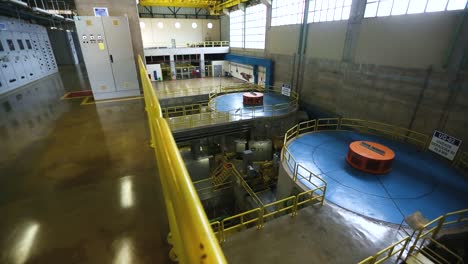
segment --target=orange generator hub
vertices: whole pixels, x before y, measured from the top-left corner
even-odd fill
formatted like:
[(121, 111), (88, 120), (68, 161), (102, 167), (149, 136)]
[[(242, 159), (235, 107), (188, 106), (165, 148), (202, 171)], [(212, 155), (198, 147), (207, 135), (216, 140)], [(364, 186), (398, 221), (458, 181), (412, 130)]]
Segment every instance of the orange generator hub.
[(353, 167), (357, 169), (368, 173), (377, 174), (384, 174), (390, 171), (393, 161), (395, 158), (395, 153), (389, 148), (381, 144), (373, 142), (365, 141), (355, 141), (350, 144), (348, 153), (346, 157), (347, 162)]
[(243, 104), (248, 106), (252, 106), (263, 105), (263, 93), (255, 92), (247, 92), (243, 94)]

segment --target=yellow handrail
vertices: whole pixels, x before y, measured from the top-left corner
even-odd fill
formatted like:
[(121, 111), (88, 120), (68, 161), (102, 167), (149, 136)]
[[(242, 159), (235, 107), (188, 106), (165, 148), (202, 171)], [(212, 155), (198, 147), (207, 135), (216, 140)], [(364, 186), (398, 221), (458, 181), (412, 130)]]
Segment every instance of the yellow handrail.
[[(251, 223), (257, 222), (256, 226), (260, 229), (262, 225), (261, 220), (262, 216), (262, 212), (261, 208), (255, 208), (250, 210), (249, 210), (239, 214), (225, 218), (221, 221), (221, 227), (222, 231), (223, 241), (225, 241), (226, 237), (226, 232), (238, 229), (241, 227), (247, 227), (245, 226)], [(237, 220), (237, 218), (240, 222), (241, 223), (228, 227), (224, 227), (226, 226), (225, 222), (232, 220)], [(253, 213), (257, 213), (257, 216), (246, 220), (245, 217)]]
[(428, 237), (422, 241), (421, 246), (416, 246), (415, 248), (415, 252), (420, 253), (424, 253), (424, 255), (435, 263), (449, 263), (449, 261), (445, 259), (442, 255), (433, 250), (430, 247), (424, 246), (430, 244), (435, 244), (438, 248), (443, 250), (454, 258), (457, 259), (456, 263), (452, 263), (455, 264), (459, 264), (463, 263), (463, 261), (462, 257), (456, 254), (456, 253), (449, 249), (444, 245), (432, 238)]
[[(381, 250), (374, 255), (367, 258), (359, 262), (358, 264), (375, 264), (382, 263), (387, 260), (389, 259), (398, 253), (399, 253), (398, 259), (400, 259), (405, 249), (410, 241), (411, 240), (409, 236), (406, 237), (391, 245), (386, 248)], [(394, 249), (398, 246), (402, 246), (396, 250)]]
[(139, 67), (148, 118), (149, 126), (151, 133), (151, 140), (154, 147), (157, 164), (167, 210), (170, 229), (169, 242), (174, 246), (171, 250), (171, 255), (173, 259), (183, 263), (227, 263), (218, 242), (207, 218), (202, 205), (181, 157), (166, 120), (162, 116), (161, 108), (150, 81), (146, 73), (146, 69), (140, 56), (139, 59)]
[[(464, 209), (446, 214), (438, 217), (425, 224), (416, 234), (415, 238), (412, 242), (411, 246), (408, 245), (411, 243), (411, 237), (406, 237), (401, 240), (378, 252), (374, 255), (363, 260), (358, 264), (370, 264), (381, 263), (390, 258), (397, 253), (400, 253), (398, 259), (402, 258), (404, 250), (408, 249), (405, 259), (406, 260), (416, 252), (421, 251), (427, 244), (427, 240), (439, 245), (442, 248), (459, 260), (461, 259), (458, 255), (436, 241), (437, 236), (443, 226), (460, 223), (468, 221), (468, 209)], [(395, 247), (404, 243), (403, 247), (395, 251)], [(451, 220), (454, 216), (455, 220)]]
[[(285, 198), (268, 204), (263, 206), (263, 210), (264, 210), (263, 216), (264, 220), (268, 217), (274, 216), (280, 213), (285, 211), (290, 210), (292, 215), (295, 215), (295, 208), (297, 197), (295, 196), (292, 196)], [(268, 208), (275, 206), (276, 210), (272, 211), (273, 212), (268, 212)], [(291, 201), (291, 204), (287, 206), (281, 206), (281, 204), (286, 203)]]
[[(269, 89), (259, 85), (248, 83), (245, 84), (222, 87), (216, 87), (209, 91), (208, 95), (209, 99), (208, 103), (175, 106), (162, 109), (165, 118), (169, 118), (168, 120), (171, 130), (186, 129), (213, 124), (217, 124), (255, 118), (257, 117), (257, 111), (262, 112), (261, 116), (264, 116), (264, 113), (268, 113), (272, 116), (282, 115), (284, 111), (297, 109), (298, 105), (298, 98), (296, 93), (291, 93), (289, 102), (280, 104), (259, 106), (246, 109), (242, 108), (225, 111), (218, 111), (215, 106), (215, 102), (211, 99), (223, 94), (239, 91), (260, 91), (266, 93), (281, 93), (280, 88), (272, 87)], [(197, 113), (190, 110), (195, 109), (200, 109), (204, 108), (208, 112), (202, 113), (204, 112)], [(211, 113), (207, 119), (209, 113)]]

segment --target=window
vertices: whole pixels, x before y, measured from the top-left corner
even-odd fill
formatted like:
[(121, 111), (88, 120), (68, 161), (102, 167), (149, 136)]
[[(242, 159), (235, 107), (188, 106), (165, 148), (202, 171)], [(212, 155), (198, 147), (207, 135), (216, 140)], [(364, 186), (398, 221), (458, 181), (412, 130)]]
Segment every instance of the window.
[(304, 10), (304, 6), (305, 0), (273, 0), (272, 5), (272, 13), (271, 26), (276, 26), (296, 24), (301, 24), (303, 20)]
[(23, 40), (17, 39), (18, 44), (21, 50), (24, 50), (24, 45), (22, 41)]
[(364, 17), (377, 17), (395, 15), (413, 14), (434, 12), (465, 9), (468, 0), (367, 0), (366, 8), (365, 12)]
[(13, 41), (14, 40), (8, 39), (7, 38), (7, 43), (10, 51), (15, 51), (15, 47)]
[(28, 49), (32, 49), (31, 42), (31, 40), (30, 42), (28, 38), (26, 41), (26, 46), (28, 46)]
[(345, 20), (349, 19), (352, 1), (353, 0), (309, 0), (309, 6), (308, 23), (316, 22)]
[(251, 6), (246, 8), (245, 25), (245, 48), (260, 49), (265, 49), (265, 42), (266, 20), (266, 6), (263, 4), (257, 4), (259, 5)]
[(3, 45), (0, 39), (0, 51), (4, 52), (2, 51), (4, 51)]
[(238, 11), (231, 12), (230, 15), (230, 46), (233, 47), (237, 47), (242, 48), (244, 45), (244, 14), (245, 13), (240, 10), (236, 10)]

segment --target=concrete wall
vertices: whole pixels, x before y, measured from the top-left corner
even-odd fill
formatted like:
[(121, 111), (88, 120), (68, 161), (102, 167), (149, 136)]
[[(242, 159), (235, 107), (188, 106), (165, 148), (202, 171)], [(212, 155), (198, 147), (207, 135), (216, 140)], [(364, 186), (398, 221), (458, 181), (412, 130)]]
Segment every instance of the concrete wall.
[[(140, 21), (144, 23), (144, 27), (141, 27), (144, 48), (145, 47), (171, 46), (171, 39), (176, 39), (176, 46), (186, 46), (187, 43), (197, 43), (210, 40), (220, 40), (220, 19), (179, 19), (147, 18), (141, 18)], [(182, 25), (178, 30), (175, 26), (176, 21)], [(207, 26), (208, 22), (213, 24), (213, 28), (209, 29)], [(159, 22), (163, 23), (162, 29), (157, 26)], [(192, 23), (197, 23), (197, 28), (192, 28)]]
[(268, 52), (274, 54), (295, 54), (297, 51), (299, 33), (300, 29), (300, 25), (286, 25), (288, 26), (270, 27), (268, 31), (269, 37), (269, 41), (266, 45)]
[(400, 16), (386, 17), (375, 19), (364, 19), (362, 23), (356, 53), (356, 62), (374, 64), (412, 68), (427, 68), (430, 64), (440, 68), (446, 58), (454, 32), (461, 17), (461, 12), (455, 12), (451, 13), (443, 12), (430, 13)]
[(311, 57), (318, 58), (325, 58), (339, 60), (342, 58), (344, 44), (346, 35), (347, 25), (346, 21), (337, 21), (339, 22), (321, 23), (314, 23), (309, 25), (308, 36), (306, 50), (306, 54)]
[(223, 16), (220, 16), (220, 40), (225, 41), (229, 41), (230, 39), (230, 27), (229, 16), (225, 15), (221, 15)]
[(135, 62), (137, 67), (137, 60), (139, 55), (144, 59), (142, 39), (139, 22), (139, 18), (137, 10), (136, 1), (132, 0), (121, 0), (117, 1), (113, 0), (75, 0), (76, 8), (79, 16), (94, 16), (93, 7), (107, 7), (109, 12), (109, 16), (127, 16), (129, 21), (129, 26), (132, 39), (132, 44), (134, 52)]
[[(354, 56), (351, 61), (342, 61), (349, 21), (316, 23), (308, 23), (306, 51), (304, 58), (304, 74), (298, 81), (301, 87), (300, 95), (301, 107), (308, 112), (311, 117), (342, 116), (368, 119), (390, 123), (429, 134), (435, 129), (440, 129), (467, 142), (468, 136), (468, 73), (463, 71), (454, 82), (454, 72), (448, 72), (444, 67), (464, 11), (453, 11), (391, 17), (365, 18), (361, 22), (355, 44)], [(299, 57), (297, 53), (299, 41), (300, 24), (267, 28), (267, 36), (266, 50), (256, 52), (255, 56), (271, 58), (274, 62), (274, 78), (276, 86), (287, 83), (296, 85), (297, 70)], [(231, 53), (247, 55), (253, 51), (240, 49), (231, 49)], [(462, 148), (468, 149), (467, 143)]]

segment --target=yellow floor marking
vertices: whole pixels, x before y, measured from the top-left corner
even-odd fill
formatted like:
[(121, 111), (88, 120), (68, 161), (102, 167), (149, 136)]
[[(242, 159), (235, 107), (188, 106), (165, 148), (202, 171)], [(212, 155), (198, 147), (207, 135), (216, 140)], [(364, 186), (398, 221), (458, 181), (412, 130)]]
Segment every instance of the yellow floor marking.
[(97, 104), (113, 102), (126, 101), (140, 99), (145, 98), (142, 96), (130, 97), (114, 99), (102, 100), (98, 101), (94, 101), (92, 98), (92, 96), (89, 96), (83, 100), (81, 104), (82, 105), (86, 105)]

